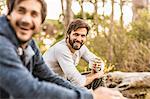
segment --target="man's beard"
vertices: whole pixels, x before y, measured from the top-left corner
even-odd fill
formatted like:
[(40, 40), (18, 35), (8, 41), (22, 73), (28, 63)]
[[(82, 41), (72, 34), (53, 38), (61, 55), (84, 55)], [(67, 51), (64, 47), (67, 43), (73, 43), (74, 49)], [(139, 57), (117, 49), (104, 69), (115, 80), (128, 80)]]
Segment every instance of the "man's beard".
[[(84, 43), (82, 42), (77, 41), (75, 40), (71, 40), (69, 35), (69, 43), (73, 49), (78, 50), (82, 47)], [(76, 42), (80, 43), (80, 47), (79, 48)]]

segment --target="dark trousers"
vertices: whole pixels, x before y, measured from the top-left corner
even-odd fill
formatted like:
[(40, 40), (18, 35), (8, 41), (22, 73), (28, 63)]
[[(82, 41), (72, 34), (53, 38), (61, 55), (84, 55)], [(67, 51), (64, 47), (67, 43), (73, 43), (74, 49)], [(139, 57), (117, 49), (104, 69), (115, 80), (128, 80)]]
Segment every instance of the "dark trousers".
[(9, 99), (9, 95), (6, 91), (1, 88), (0, 89), (0, 99)]
[(87, 87), (89, 89), (93, 89), (94, 90), (100, 86), (103, 86), (103, 82), (102, 78), (98, 78), (100, 79), (96, 79), (89, 84), (84, 87)]
[[(104, 86), (103, 79), (104, 78), (100, 78), (93, 80), (91, 83), (85, 86), (86, 87), (89, 89), (93, 89), (94, 90), (100, 86)], [(85, 72), (81, 73), (82, 75), (86, 75), (92, 72), (90, 71)]]

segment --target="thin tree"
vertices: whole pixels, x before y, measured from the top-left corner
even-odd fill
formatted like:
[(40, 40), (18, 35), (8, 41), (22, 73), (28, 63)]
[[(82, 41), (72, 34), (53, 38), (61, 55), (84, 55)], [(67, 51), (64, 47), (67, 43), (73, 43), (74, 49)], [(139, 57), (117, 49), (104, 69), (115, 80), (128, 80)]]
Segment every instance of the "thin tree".
[(64, 18), (65, 22), (64, 21), (65, 24), (65, 29), (66, 29), (68, 25), (73, 19), (73, 13), (71, 8), (72, 4), (72, 0), (66, 0), (66, 4), (67, 8), (66, 6), (65, 16), (65, 20)]
[(137, 20), (139, 15), (138, 11), (142, 9), (147, 9), (148, 11), (148, 0), (132, 0), (133, 8), (132, 6), (133, 14), (133, 21)]
[(111, 14), (110, 21), (111, 23), (110, 24), (109, 37), (109, 45), (110, 43), (109, 52), (109, 61), (112, 61), (113, 57), (113, 44), (112, 46), (113, 42), (112, 39), (112, 35), (114, 31), (114, 26), (113, 28), (114, 22), (114, 0), (111, 0)]
[(82, 19), (86, 19), (86, 13), (85, 15), (83, 4), (84, 4), (84, 0), (76, 0), (78, 1), (81, 8), (81, 11)]
[(123, 20), (123, 7), (124, 1), (122, 0), (120, 0), (120, 12), (121, 10), (120, 22), (121, 28), (123, 28), (123, 23), (124, 25)]
[(97, 33), (98, 34), (99, 34), (98, 31), (98, 4), (97, 6), (98, 0), (95, 0), (94, 5), (94, 18), (95, 30)]
[(104, 36), (105, 36), (106, 39), (108, 39), (108, 37), (106, 33), (105, 28), (106, 28), (104, 24), (105, 22), (105, 9), (104, 11), (105, 7), (105, 4), (106, 0), (102, 0), (102, 5), (103, 11), (102, 16), (103, 22), (102, 20), (103, 31), (102, 31)]
[(96, 33), (98, 34), (98, 4), (97, 6), (98, 0), (90, 0), (90, 1), (94, 6), (94, 24)]

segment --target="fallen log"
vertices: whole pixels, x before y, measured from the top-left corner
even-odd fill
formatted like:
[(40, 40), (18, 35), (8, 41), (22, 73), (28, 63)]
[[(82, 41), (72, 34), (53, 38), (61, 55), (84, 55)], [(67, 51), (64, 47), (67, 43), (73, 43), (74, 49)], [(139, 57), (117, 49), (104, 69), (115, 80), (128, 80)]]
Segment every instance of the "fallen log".
[[(130, 99), (146, 99), (146, 97), (146, 96), (148, 97), (150, 92), (150, 73), (148, 72), (122, 72), (116, 71), (118, 72), (111, 72), (107, 74), (103, 77), (104, 86), (110, 88), (114, 88), (115, 90), (119, 90), (124, 96)], [(150, 99), (150, 98), (147, 98), (148, 99)]]

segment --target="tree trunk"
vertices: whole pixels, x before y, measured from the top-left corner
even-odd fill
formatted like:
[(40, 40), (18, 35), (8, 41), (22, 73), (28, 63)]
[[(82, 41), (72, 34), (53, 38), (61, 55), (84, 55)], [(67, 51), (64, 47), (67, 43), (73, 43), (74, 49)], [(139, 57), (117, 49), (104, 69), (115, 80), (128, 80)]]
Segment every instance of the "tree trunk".
[(61, 0), (61, 2), (62, 14), (63, 16), (65, 14), (64, 5), (64, 0)]
[(138, 13), (139, 15), (138, 11), (141, 9), (148, 9), (148, 0), (132, 0), (133, 8), (132, 6), (133, 14), (133, 21), (138, 20), (138, 15), (139, 17)]
[(111, 11), (112, 9), (110, 21), (111, 23), (110, 24), (109, 37), (109, 41), (108, 41), (110, 46), (109, 49), (109, 57), (108, 55), (109, 58), (110, 63), (111, 62), (113, 58), (113, 47), (112, 43), (113, 43), (112, 39), (112, 35), (114, 31), (114, 26), (113, 28), (114, 22), (114, 0), (111, 0), (111, 8), (112, 6)]
[(123, 28), (123, 0), (120, 0), (120, 12), (121, 10), (120, 22), (121, 28)]
[(104, 9), (105, 5), (105, 0), (102, 0), (102, 4), (103, 10), (103, 14), (102, 15), (104, 19), (105, 13)]
[[(61, 22), (64, 26), (65, 28), (65, 21), (64, 23), (65, 13), (64, 4), (64, 0), (61, 0), (61, 8), (62, 12), (60, 16), (59, 17), (59, 22)], [(64, 33), (64, 32), (63, 31), (63, 33)]]
[(65, 31), (71, 21), (73, 20), (73, 13), (71, 9), (72, 1), (73, 0), (66, 0), (67, 7), (65, 13)]
[(107, 35), (105, 30), (106, 28), (104, 24), (105, 22), (105, 9), (104, 11), (105, 7), (105, 0), (102, 0), (102, 2), (103, 14), (102, 13), (103, 22), (102, 20), (103, 31), (102, 30), (103, 34), (107, 40), (109, 39)]
[(98, 36), (99, 33), (98, 32), (98, 12), (97, 14), (98, 11), (97, 0), (95, 0), (94, 5), (94, 20), (95, 30)]
[(81, 8), (81, 14), (83, 19), (86, 19), (86, 15), (84, 11), (83, 6), (84, 0), (78, 0), (79, 3)]

